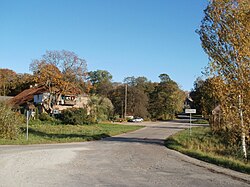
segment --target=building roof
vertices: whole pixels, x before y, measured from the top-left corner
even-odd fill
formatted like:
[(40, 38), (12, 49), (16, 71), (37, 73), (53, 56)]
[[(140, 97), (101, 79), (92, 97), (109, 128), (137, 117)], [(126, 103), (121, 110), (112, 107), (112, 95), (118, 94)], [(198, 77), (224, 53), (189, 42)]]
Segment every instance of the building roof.
[(17, 95), (13, 98), (8, 101), (8, 103), (14, 106), (19, 106), (24, 104), (28, 102), (33, 102), (34, 95), (35, 95), (47, 92), (47, 89), (43, 86), (39, 87), (35, 87), (24, 90), (24, 91)]

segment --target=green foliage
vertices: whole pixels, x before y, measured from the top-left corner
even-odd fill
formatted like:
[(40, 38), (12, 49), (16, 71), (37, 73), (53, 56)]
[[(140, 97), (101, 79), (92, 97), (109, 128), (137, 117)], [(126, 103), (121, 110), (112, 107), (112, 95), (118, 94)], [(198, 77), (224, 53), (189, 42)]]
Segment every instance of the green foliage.
[(54, 118), (52, 117), (47, 113), (41, 113), (39, 116), (39, 120), (44, 121), (54, 121)]
[[(145, 118), (148, 116), (147, 105), (148, 107), (148, 96), (142, 85), (143, 84), (136, 84), (136, 82), (128, 82), (127, 91), (127, 115), (139, 116)], [(125, 100), (125, 85), (120, 85), (110, 93), (109, 97), (112, 102), (114, 106), (114, 111), (116, 115), (120, 115), (122, 118), (124, 114)], [(135, 78), (127, 78), (124, 80), (137, 81), (133, 79)]]
[(114, 107), (114, 114), (115, 116), (119, 116), (118, 118), (123, 116), (124, 112), (124, 97), (125, 99), (124, 90), (124, 86), (118, 85), (120, 86), (118, 86), (111, 91), (110, 90), (109, 96), (108, 96), (112, 103)]
[(128, 115), (137, 116), (145, 118), (149, 115), (147, 110), (148, 104), (148, 97), (146, 93), (141, 89), (136, 86), (128, 86), (127, 99), (127, 113)]
[(190, 137), (189, 133), (189, 129), (181, 131), (165, 140), (165, 145), (170, 148), (174, 149), (190, 156), (209, 162), (229, 168), (239, 171), (243, 172), (250, 173), (250, 162), (246, 163), (244, 162), (242, 153), (239, 149), (240, 145), (230, 146), (228, 144), (223, 137), (213, 134), (209, 127), (196, 127), (192, 129), (192, 133)]
[(218, 99), (217, 99), (215, 94), (214, 93), (213, 80), (215, 79), (209, 78), (203, 81), (201, 78), (197, 78), (194, 84), (194, 88), (192, 92), (190, 94), (191, 99), (192, 98), (194, 107), (197, 111), (198, 114), (202, 114), (207, 120), (212, 113), (212, 111), (218, 104)]
[(82, 108), (69, 108), (71, 109), (66, 109), (62, 111), (61, 115), (61, 119), (64, 124), (79, 125), (81, 125), (88, 124), (92, 122), (87, 114), (87, 110)]
[(103, 121), (110, 120), (110, 119), (113, 115), (113, 108), (114, 108), (112, 103), (109, 99), (105, 97), (95, 96), (91, 96), (88, 105), (89, 105), (91, 109), (90, 112), (90, 116), (93, 121), (98, 122)]
[(160, 77), (161, 81), (160, 83), (156, 85), (154, 91), (149, 94), (150, 95), (149, 106), (149, 111), (150, 113), (152, 118), (166, 120), (175, 118), (175, 114), (176, 114), (182, 111), (184, 106), (185, 94), (179, 87), (177, 83), (170, 79), (170, 77), (166, 74), (162, 74), (158, 77)]
[(23, 123), (23, 121), (22, 117), (18, 114), (12, 111), (10, 107), (5, 104), (1, 102), (0, 103), (0, 138), (9, 139), (13, 139), (17, 138), (20, 132), (19, 130), (19, 126)]
[(112, 91), (112, 86), (111, 79), (112, 81), (112, 76), (108, 71), (104, 70), (95, 70), (97, 71), (92, 71), (88, 72), (88, 76), (87, 79), (91, 82), (92, 86), (90, 90), (90, 93), (93, 94), (101, 95), (102, 96), (107, 97), (108, 94), (111, 89)]

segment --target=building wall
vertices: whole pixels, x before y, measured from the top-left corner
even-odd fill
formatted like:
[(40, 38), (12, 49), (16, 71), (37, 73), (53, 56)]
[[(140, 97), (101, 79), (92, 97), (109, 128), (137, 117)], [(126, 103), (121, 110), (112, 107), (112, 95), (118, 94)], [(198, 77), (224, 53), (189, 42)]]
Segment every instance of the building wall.
[(71, 106), (63, 105), (57, 104), (59, 105), (54, 105), (53, 108), (54, 110), (58, 110), (61, 111), (65, 109), (74, 108), (87, 108), (88, 110), (88, 114), (90, 111), (90, 110), (87, 105), (88, 105), (89, 99), (89, 97), (87, 96), (77, 96), (75, 100), (77, 101), (75, 102), (76, 104)]

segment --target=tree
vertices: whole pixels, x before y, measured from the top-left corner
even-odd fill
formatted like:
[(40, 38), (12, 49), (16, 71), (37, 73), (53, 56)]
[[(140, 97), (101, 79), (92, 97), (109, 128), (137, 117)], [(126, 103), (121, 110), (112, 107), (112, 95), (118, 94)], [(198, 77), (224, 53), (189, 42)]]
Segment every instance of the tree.
[(124, 83), (128, 85), (128, 86), (135, 87), (144, 92), (148, 95), (154, 88), (154, 84), (145, 77), (143, 76), (137, 77), (131, 76), (133, 77), (127, 77), (124, 79)]
[(109, 92), (112, 88), (112, 84), (111, 79), (112, 81), (112, 76), (108, 71), (104, 70), (97, 70), (95, 71), (90, 71), (87, 78), (91, 83), (93, 87), (91, 88), (90, 93), (95, 94), (101, 95), (102, 96), (107, 97)]
[(34, 72), (38, 72), (43, 65), (43, 64), (47, 64), (55, 66), (62, 74), (62, 81), (64, 82), (64, 86), (63, 90), (72, 92), (73, 91), (77, 93), (80, 93), (84, 91), (84, 87), (83, 86), (86, 79), (87, 71), (86, 65), (86, 61), (83, 59), (79, 57), (73, 52), (63, 50), (61, 51), (46, 51), (46, 54), (43, 55), (41, 60), (33, 60), (33, 61), (30, 65), (30, 69)]
[(213, 83), (215, 79), (209, 78), (205, 79), (207, 80), (202, 80), (199, 76), (199, 78), (197, 78), (194, 84), (194, 89), (191, 91), (190, 96), (192, 98), (194, 106), (195, 109), (196, 107), (197, 113), (201, 114), (207, 118), (212, 114), (212, 110), (217, 106), (219, 105), (218, 99), (216, 98), (215, 91), (213, 85)]
[(62, 94), (80, 94), (84, 92), (85, 88), (85, 83), (87, 71), (86, 68), (86, 64), (85, 60), (78, 57), (75, 53), (68, 51), (63, 50), (61, 51), (46, 51), (46, 54), (42, 56), (42, 59), (38, 60), (33, 60), (31, 64), (30, 63), (30, 68), (33, 72), (35, 78), (35, 82), (36, 82), (40, 85), (46, 86), (49, 91), (51, 96), (48, 102), (49, 109), (51, 111), (52, 95), (56, 96), (55, 103), (56, 103)]
[(96, 122), (108, 120), (112, 117), (113, 113), (113, 108), (114, 108), (112, 103), (108, 98), (104, 97), (95, 96), (91, 96), (88, 104), (91, 109), (90, 111), (90, 115), (92, 116), (94, 122)]
[(58, 100), (64, 90), (65, 84), (67, 84), (67, 82), (64, 82), (62, 77), (63, 77), (62, 73), (60, 71), (56, 66), (52, 64), (40, 63), (39, 66), (39, 70), (35, 72), (34, 71), (34, 76), (35, 82), (39, 83), (41, 85), (45, 86), (50, 94), (48, 100), (45, 101), (46, 106), (44, 106), (49, 112), (53, 110), (53, 108), (52, 103), (54, 97), (55, 99), (55, 103), (57, 103), (57, 98)]
[(20, 93), (24, 90), (30, 88), (31, 85), (34, 85), (35, 82), (34, 81), (33, 75), (26, 73), (23, 74), (21, 73), (19, 74), (17, 74), (15, 84), (14, 82), (14, 86), (10, 89), (10, 93), (9, 94), (10, 96), (14, 96)]
[(114, 116), (119, 115), (117, 116), (123, 117), (124, 113), (124, 103), (125, 93), (124, 95), (125, 91), (124, 86), (120, 84), (120, 85), (115, 86), (109, 93), (108, 97), (111, 101), (114, 107)]
[(16, 72), (12, 71), (14, 70), (6, 69), (0, 69), (0, 95), (6, 96), (7, 95), (11, 92), (11, 88), (12, 90), (15, 86), (17, 80), (17, 76)]
[(141, 117), (146, 118), (149, 116), (147, 109), (148, 105), (148, 98), (146, 94), (143, 90), (141, 90), (136, 87), (128, 86), (127, 99), (127, 113), (128, 115), (137, 116)]
[[(148, 105), (148, 97), (146, 93), (142, 90), (141, 90), (134, 86), (127, 86), (127, 110), (126, 115), (139, 116), (145, 118), (149, 117), (147, 109)], [(113, 89), (109, 94), (109, 98), (112, 102), (114, 106), (114, 114), (123, 117), (125, 108), (125, 86), (126, 85), (122, 84)]]
[(30, 86), (34, 84), (34, 80), (32, 75), (26, 73), (22, 74), (18, 74), (12, 70), (8, 69), (0, 69), (0, 95), (9, 96), (14, 96), (20, 93), (24, 90), (29, 88)]
[(160, 74), (159, 77), (162, 83), (170, 82), (171, 80), (169, 76), (170, 75), (164, 74)]
[(147, 92), (149, 83), (148, 79), (145, 77), (137, 77), (131, 76), (133, 77), (127, 77), (124, 79), (124, 83), (128, 85), (127, 94), (127, 112), (129, 115), (138, 116), (145, 118), (149, 117), (148, 108), (148, 96)]
[(250, 114), (250, 90), (249, 91), (250, 83), (250, 50), (249, 46), (250, 42), (250, 2), (247, 0), (215, 0), (210, 1), (205, 11), (205, 16), (202, 21), (201, 28), (197, 31), (202, 42), (202, 46), (206, 53), (209, 55), (211, 62), (209, 66), (211, 75), (212, 76), (216, 77), (217, 82), (215, 84), (216, 94), (219, 100), (224, 119), (224, 125), (222, 131), (230, 132), (232, 134), (228, 140), (237, 143), (237, 137), (241, 137), (241, 141), (244, 158), (247, 159), (247, 141), (249, 144)]
[(158, 77), (161, 79), (161, 82), (156, 85), (154, 91), (150, 94), (149, 111), (151, 115), (152, 118), (165, 120), (168, 119), (173, 119), (176, 113), (182, 112), (185, 98), (185, 93), (181, 90), (180, 89), (177, 83), (170, 79), (170, 77), (166, 74), (162, 74)]

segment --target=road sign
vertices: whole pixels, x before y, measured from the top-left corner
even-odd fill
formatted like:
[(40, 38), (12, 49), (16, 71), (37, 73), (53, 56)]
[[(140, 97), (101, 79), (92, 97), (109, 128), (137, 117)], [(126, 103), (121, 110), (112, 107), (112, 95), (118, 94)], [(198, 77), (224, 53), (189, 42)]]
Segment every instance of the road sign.
[(192, 116), (191, 118), (192, 113), (196, 113), (196, 109), (185, 109), (185, 113), (191, 114), (190, 115), (190, 119), (189, 130), (189, 134), (191, 137), (191, 124), (192, 118), (191, 120)]
[(190, 113), (188, 114), (195, 113), (196, 113), (196, 109), (185, 109), (185, 113)]

